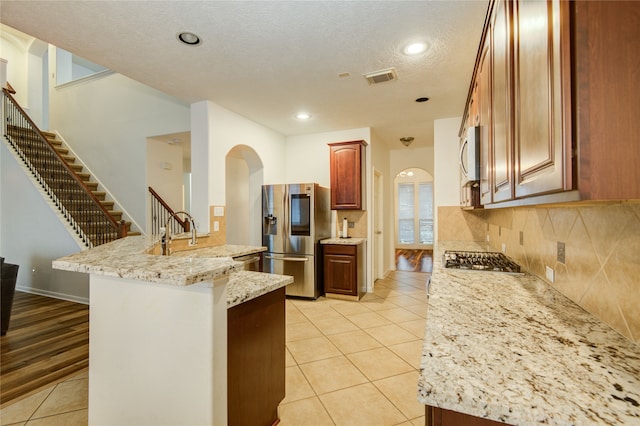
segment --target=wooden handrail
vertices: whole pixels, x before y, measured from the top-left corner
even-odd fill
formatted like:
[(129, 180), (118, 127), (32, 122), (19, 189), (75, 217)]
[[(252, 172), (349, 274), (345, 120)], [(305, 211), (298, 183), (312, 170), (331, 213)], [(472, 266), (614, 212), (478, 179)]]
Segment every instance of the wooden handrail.
[[(104, 214), (104, 215), (114, 228), (118, 230), (119, 238), (121, 238), (127, 235), (127, 231), (124, 219), (119, 222), (114, 218), (90, 189), (86, 185), (82, 179), (77, 174), (67, 163), (40, 130), (38, 127), (12, 96), (12, 91), (7, 88), (2, 88), (2, 91), (12, 104), (19, 112), (24, 120), (27, 121), (32, 128), (29, 130), (34, 132), (56, 157), (65, 169), (73, 178), (79, 187), (91, 198), (93, 202)], [(6, 86), (11, 87), (8, 82)], [(9, 126), (6, 122), (5, 125)]]
[(185, 219), (180, 219), (180, 217), (176, 215), (176, 213), (165, 201), (153, 188), (149, 186), (148, 189), (151, 194), (161, 205), (167, 212), (169, 216), (174, 218), (178, 222), (185, 232), (190, 232), (190, 222)]

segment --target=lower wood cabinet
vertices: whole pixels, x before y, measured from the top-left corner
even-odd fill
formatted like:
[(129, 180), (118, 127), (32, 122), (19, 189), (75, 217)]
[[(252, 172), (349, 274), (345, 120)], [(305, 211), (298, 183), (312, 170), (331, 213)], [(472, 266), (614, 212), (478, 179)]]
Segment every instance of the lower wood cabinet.
[(354, 245), (328, 244), (323, 246), (324, 254), (324, 286), (327, 297), (336, 296), (342, 296), (348, 299), (359, 299), (364, 292), (364, 271), (362, 270), (364, 265), (362, 244)]
[(228, 328), (228, 371), (227, 385), (228, 395), (228, 425), (269, 426), (279, 423), (277, 408), (285, 396), (285, 287), (231, 308), (227, 312)]
[(447, 410), (441, 408), (429, 406), (425, 406), (425, 426), (485, 426), (504, 425), (504, 423), (460, 413), (455, 411)]

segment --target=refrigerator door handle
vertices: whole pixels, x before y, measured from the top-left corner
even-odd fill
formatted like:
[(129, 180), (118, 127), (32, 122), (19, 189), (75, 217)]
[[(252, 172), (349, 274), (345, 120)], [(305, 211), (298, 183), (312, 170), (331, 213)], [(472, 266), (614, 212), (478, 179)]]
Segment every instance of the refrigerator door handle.
[(286, 261), (299, 262), (308, 262), (309, 258), (304, 258), (284, 257), (280, 257), (268, 256), (269, 255), (265, 256), (265, 259), (276, 260)]

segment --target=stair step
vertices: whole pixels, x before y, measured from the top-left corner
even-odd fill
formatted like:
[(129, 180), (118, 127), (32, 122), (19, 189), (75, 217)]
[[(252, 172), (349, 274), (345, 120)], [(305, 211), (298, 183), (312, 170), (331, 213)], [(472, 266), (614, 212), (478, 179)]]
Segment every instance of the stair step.
[(73, 169), (74, 171), (78, 172), (82, 170), (83, 168), (84, 167), (80, 164), (75, 164), (71, 163), (70, 165), (68, 162), (69, 167)]
[(57, 137), (56, 133), (49, 131), (41, 130), (41, 132), (44, 136), (48, 138), (55, 139)]
[(106, 197), (106, 192), (102, 191), (92, 191), (93, 194), (98, 198), (102, 200)]
[(62, 154), (61, 152), (61, 156), (64, 161), (68, 163), (66, 164), (72, 164), (75, 162), (76, 158), (76, 157), (69, 155), (67, 155), (67, 153)]
[(112, 209), (113, 209), (114, 205), (114, 202), (112, 201), (101, 201), (102, 206), (106, 208), (107, 210)]

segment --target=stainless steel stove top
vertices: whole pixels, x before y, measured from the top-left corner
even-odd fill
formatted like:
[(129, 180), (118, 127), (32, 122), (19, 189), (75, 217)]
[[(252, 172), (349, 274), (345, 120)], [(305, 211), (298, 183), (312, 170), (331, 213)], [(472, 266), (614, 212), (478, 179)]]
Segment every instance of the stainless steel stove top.
[(446, 250), (443, 256), (443, 265), (445, 268), (475, 271), (483, 271), (500, 272), (514, 274), (522, 274), (519, 265), (514, 262), (501, 252), (459, 251), (454, 251)]

